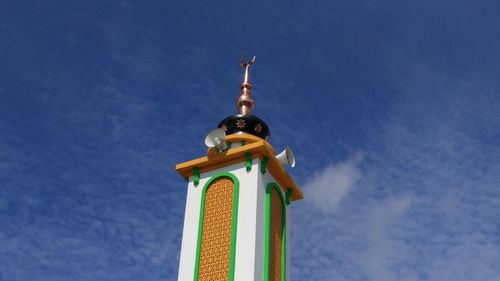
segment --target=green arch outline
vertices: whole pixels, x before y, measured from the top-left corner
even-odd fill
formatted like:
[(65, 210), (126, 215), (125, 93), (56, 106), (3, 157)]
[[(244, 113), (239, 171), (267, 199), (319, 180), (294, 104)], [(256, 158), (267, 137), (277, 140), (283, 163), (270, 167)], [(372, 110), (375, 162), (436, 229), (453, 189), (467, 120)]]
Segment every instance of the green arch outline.
[(229, 276), (228, 281), (234, 281), (234, 272), (235, 258), (236, 244), (237, 222), (238, 209), (239, 191), (239, 182), (237, 178), (234, 174), (227, 172), (223, 172), (213, 175), (207, 182), (203, 187), (201, 200), (197, 242), (196, 257), (194, 275), (194, 281), (198, 281), (199, 268), (201, 247), (201, 241), (203, 229), (203, 223), (205, 203), (206, 193), (212, 182), (222, 177), (226, 177), (230, 178), (233, 182), (234, 187), (231, 229), (230, 255), (229, 268)]
[(280, 187), (275, 182), (267, 183), (266, 190), (266, 199), (265, 220), (264, 233), (265, 237), (264, 242), (264, 281), (269, 281), (270, 255), (269, 256), (270, 248), (270, 230), (271, 208), (271, 195), (272, 189), (275, 189), (279, 195), (280, 200), (282, 205), (282, 221), (283, 225), (282, 238), (282, 247), (281, 270), (281, 280), (284, 281), (286, 280), (286, 230), (286, 204)]

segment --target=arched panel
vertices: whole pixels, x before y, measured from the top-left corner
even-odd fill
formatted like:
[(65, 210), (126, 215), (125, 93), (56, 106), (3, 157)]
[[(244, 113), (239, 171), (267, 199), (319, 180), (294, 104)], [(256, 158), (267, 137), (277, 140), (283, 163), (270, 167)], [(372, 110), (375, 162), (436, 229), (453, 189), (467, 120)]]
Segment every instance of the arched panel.
[(279, 187), (274, 182), (267, 185), (266, 194), (266, 212), (265, 235), (265, 253), (264, 262), (265, 260), (264, 277), (264, 281), (284, 281), (286, 277), (286, 207), (284, 199)]
[(206, 184), (202, 193), (202, 199), (200, 211), (200, 219), (195, 274), (194, 281), (222, 281), (233, 280), (234, 272), (234, 257), (236, 232), (238, 189), (238, 181), (232, 174), (224, 173), (215, 176)]

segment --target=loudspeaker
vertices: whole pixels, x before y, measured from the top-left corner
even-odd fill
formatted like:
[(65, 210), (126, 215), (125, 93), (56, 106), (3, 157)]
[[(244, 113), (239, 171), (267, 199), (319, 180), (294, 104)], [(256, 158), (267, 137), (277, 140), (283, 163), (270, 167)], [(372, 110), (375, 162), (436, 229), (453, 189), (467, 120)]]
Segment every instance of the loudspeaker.
[(292, 150), (288, 145), (280, 154), (276, 155), (276, 159), (281, 163), (284, 165), (290, 165), (293, 169), (295, 166), (295, 158), (294, 154)]
[(219, 128), (213, 130), (209, 132), (205, 139), (205, 145), (208, 147), (214, 147), (220, 150), (220, 151), (224, 151), (227, 150), (227, 146), (225, 141), (224, 140), (224, 139), (226, 135), (225, 131), (223, 128)]

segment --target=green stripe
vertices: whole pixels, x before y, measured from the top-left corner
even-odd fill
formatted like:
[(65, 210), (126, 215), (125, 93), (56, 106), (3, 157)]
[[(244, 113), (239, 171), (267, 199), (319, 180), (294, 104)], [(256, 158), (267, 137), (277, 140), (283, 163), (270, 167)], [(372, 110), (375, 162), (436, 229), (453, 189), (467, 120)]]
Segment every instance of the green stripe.
[(291, 201), (290, 200), (293, 193), (293, 189), (292, 188), (288, 188), (286, 194), (285, 201), (287, 206), (290, 205)]
[(234, 175), (233, 178), (234, 187), (233, 198), (232, 220), (231, 237), (230, 253), (229, 276), (229, 281), (233, 281), (234, 279), (234, 271), (236, 252), (237, 227), (238, 206), (239, 194), (239, 183), (236, 177)]
[(246, 164), (246, 170), (247, 172), (251, 171), (252, 167), (252, 163), (251, 154), (248, 150), (245, 154)]
[(199, 169), (198, 167), (193, 167), (193, 182), (196, 187), (199, 183), (200, 178)]
[(262, 161), (260, 169), (262, 174), (265, 174), (266, 172), (266, 168), (269, 162), (269, 158), (266, 156), (265, 155)]
[(269, 261), (270, 229), (270, 199), (271, 201), (270, 193), (269, 184), (266, 189), (266, 200), (265, 198), (266, 205), (265, 214), (264, 235), (264, 276), (263, 280), (268, 281), (269, 279)]

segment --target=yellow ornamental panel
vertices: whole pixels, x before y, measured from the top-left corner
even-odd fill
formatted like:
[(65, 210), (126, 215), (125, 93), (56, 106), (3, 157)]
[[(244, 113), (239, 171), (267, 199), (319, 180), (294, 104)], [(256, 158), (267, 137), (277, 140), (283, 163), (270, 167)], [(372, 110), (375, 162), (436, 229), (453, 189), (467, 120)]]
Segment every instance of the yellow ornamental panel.
[(227, 281), (229, 277), (231, 241), (231, 233), (233, 206), (234, 184), (230, 178), (226, 177), (221, 177), (212, 182), (206, 190), (202, 228), (200, 256), (198, 274), (198, 281)]
[(269, 281), (281, 281), (285, 279), (282, 279), (282, 262), (283, 254), (282, 256), (283, 234), (284, 227), (283, 224), (283, 208), (282, 203), (277, 190), (273, 188), (271, 191), (271, 199), (270, 226), (269, 265)]

